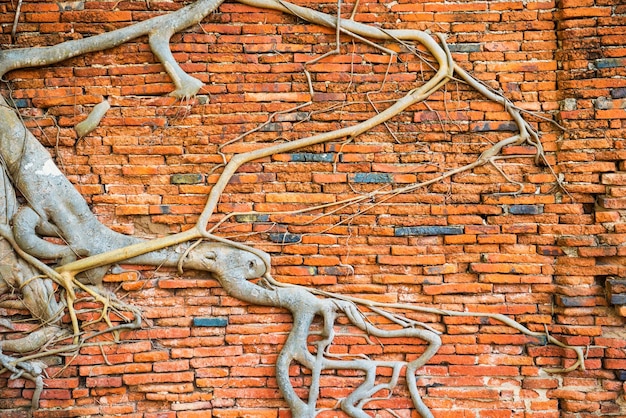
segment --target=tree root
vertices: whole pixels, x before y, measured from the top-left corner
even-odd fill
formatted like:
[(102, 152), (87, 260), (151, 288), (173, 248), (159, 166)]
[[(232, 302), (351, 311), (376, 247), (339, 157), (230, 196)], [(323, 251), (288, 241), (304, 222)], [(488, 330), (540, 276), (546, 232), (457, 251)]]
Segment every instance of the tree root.
[(264, 277), (271, 285), (288, 288), (302, 288), (313, 294), (368, 307), (386, 308), (435, 314), (445, 316), (470, 317), (477, 317), (493, 319), (498, 321), (526, 335), (531, 336), (560, 347), (573, 350), (576, 354), (577, 360), (574, 364), (566, 368), (549, 368), (544, 370), (549, 373), (566, 373), (578, 369), (585, 371), (585, 356), (583, 347), (567, 345), (563, 343), (546, 332), (538, 332), (530, 330), (518, 322), (505, 315), (501, 314), (474, 312), (463, 312), (434, 308), (423, 307), (409, 304), (399, 303), (386, 303), (373, 301), (366, 299), (348, 296), (307, 287), (279, 282), (274, 279), (268, 273)]
[(109, 100), (105, 100), (95, 106), (89, 114), (87, 118), (76, 125), (75, 129), (79, 138), (84, 137), (96, 128), (105, 114), (110, 108)]
[[(432, 417), (428, 408), (424, 405), (418, 392), (415, 380), (408, 377), (408, 373), (414, 373), (428, 361), (438, 350), (441, 345), (441, 340), (437, 333), (427, 329), (414, 328), (414, 324), (398, 329), (388, 330), (377, 327), (368, 322), (353, 302), (346, 299), (330, 298), (317, 298), (312, 290), (304, 287), (283, 285), (273, 280), (268, 273), (265, 278), (272, 286), (268, 290), (234, 276), (219, 276), (218, 280), (230, 295), (253, 304), (274, 306), (286, 308), (293, 314), (293, 326), (276, 362), (277, 383), (294, 417), (314, 417), (316, 413), (316, 403), (319, 393), (321, 372), (325, 370), (359, 370), (365, 373), (365, 378), (362, 384), (347, 397), (340, 402), (342, 410), (352, 417), (359, 418), (368, 416), (363, 410), (364, 405), (371, 401), (376, 393), (383, 390), (392, 391), (397, 384), (400, 371), (405, 367), (407, 371), (407, 379), (415, 407), (422, 417), (427, 418)], [(379, 361), (366, 358), (347, 360), (339, 360), (327, 357), (325, 353), (332, 343), (335, 333), (333, 328), (339, 313), (346, 316), (353, 325), (362, 330), (365, 334), (381, 338), (416, 338), (428, 342), (428, 347), (418, 358), (410, 362), (400, 361)], [(289, 378), (289, 367), (295, 360), (312, 371), (312, 379), (307, 402), (302, 401), (294, 390)], [(315, 342), (316, 353), (312, 354), (307, 347), (307, 343), (313, 321), (318, 316), (322, 318), (321, 340)], [(380, 367), (393, 369), (392, 378), (385, 384), (376, 384), (377, 372)]]
[(0, 350), (5, 352), (20, 353), (26, 353), (38, 350), (52, 340), (68, 336), (67, 332), (62, 328), (52, 325), (54, 326), (47, 326), (31, 332), (26, 336), (22, 338), (6, 340), (0, 341)]
[[(509, 100), (476, 80), (454, 62), (443, 35), (437, 35), (439, 42), (428, 33), (415, 30), (385, 30), (354, 22), (355, 5), (350, 19), (341, 19), (341, 0), (337, 0), (337, 16), (332, 16), (281, 0), (236, 0), (240, 3), (288, 13), (312, 23), (335, 29), (336, 49), (309, 62), (314, 63), (340, 50), (340, 35), (345, 34), (392, 55), (396, 53), (369, 39), (420, 43), (432, 56), (437, 65), (435, 76), (379, 113), (371, 100), (376, 113), (373, 117), (355, 125), (329, 132), (269, 146), (231, 157), (209, 194), (205, 206), (194, 227), (182, 233), (145, 242), (128, 239), (128, 243), (63, 265), (54, 269), (36, 259), (61, 250), (36, 236), (34, 229), (40, 221), (26, 211), (21, 216), (25, 223), (11, 231), (7, 222), (0, 225), (0, 235), (10, 243), (15, 253), (63, 289), (66, 307), (71, 319), (73, 340), (71, 345), (17, 358), (2, 354), (2, 350), (23, 353), (42, 349), (57, 326), (52, 324), (19, 340), (3, 341), (0, 345), (0, 366), (12, 373), (11, 378), (24, 377), (36, 383), (33, 405), (37, 405), (43, 385), (43, 366), (35, 359), (56, 353), (76, 351), (89, 339), (107, 333), (113, 333), (117, 342), (119, 330), (139, 327), (142, 323), (139, 311), (100, 289), (85, 285), (75, 278), (80, 273), (144, 255), (190, 241), (209, 239), (227, 245), (214, 252), (203, 244), (184, 252), (178, 263), (180, 271), (184, 267), (214, 272), (229, 295), (250, 303), (286, 308), (293, 314), (293, 327), (276, 363), (278, 385), (294, 417), (315, 417), (322, 372), (326, 370), (358, 370), (364, 373), (364, 382), (339, 403), (341, 407), (350, 417), (362, 418), (369, 417), (362, 409), (382, 391), (390, 393), (397, 386), (403, 368), (413, 404), (421, 418), (431, 418), (432, 414), (421, 399), (415, 377), (418, 369), (429, 361), (442, 344), (437, 330), (388, 310), (405, 310), (452, 316), (476, 316), (497, 320), (525, 334), (576, 352), (578, 361), (569, 368), (549, 372), (565, 372), (584, 367), (583, 348), (566, 345), (549, 335), (532, 331), (512, 319), (500, 314), (458, 312), (403, 304), (383, 303), (277, 282), (270, 274), (271, 265), (269, 255), (256, 249), (215, 236), (210, 233), (234, 214), (226, 216), (209, 230), (208, 223), (227, 184), (242, 165), (254, 160), (336, 140), (350, 140), (387, 121), (406, 109), (425, 100), (452, 80), (462, 80), (488, 99), (501, 104), (516, 124), (519, 132), (490, 146), (473, 162), (445, 172), (430, 180), (388, 190), (379, 190), (339, 202), (310, 209), (341, 208), (382, 197), (367, 208), (345, 218), (336, 225), (349, 222), (355, 217), (396, 195), (410, 192), (486, 164), (493, 164), (506, 180), (521, 187), (520, 183), (513, 181), (495, 163), (504, 147), (526, 143), (536, 147), (536, 164), (547, 162), (538, 134)], [(168, 15), (159, 16), (115, 31), (50, 47), (0, 51), (0, 77), (12, 69), (52, 64), (84, 53), (106, 49), (147, 34), (151, 49), (176, 85), (172, 95), (184, 101), (192, 97), (202, 88), (202, 83), (186, 73), (174, 59), (169, 43), (173, 34), (200, 21), (224, 0), (199, 0), (194, 3)], [(335, 335), (334, 326), (339, 315), (343, 315), (368, 338), (417, 338), (429, 344), (425, 351), (413, 361), (380, 361), (364, 357), (348, 359), (328, 353)], [(289, 368), (294, 361), (312, 371), (312, 382), (306, 403), (297, 395), (290, 381)], [(91, 322), (79, 323), (76, 307), (76, 288), (101, 305), (99, 318)], [(77, 219), (89, 211), (86, 204), (68, 200), (67, 208), (54, 207), (61, 219), (66, 212)], [(364, 306), (390, 321), (394, 329), (379, 328), (369, 322), (357, 306)], [(6, 152), (4, 165), (16, 172), (27, 147), (14, 145), (16, 152)], [(306, 346), (315, 317), (322, 317), (322, 330), (313, 352)], [(106, 105), (100, 103), (88, 118), (81, 136), (86, 134), (97, 125)], [(391, 378), (386, 383), (376, 383), (378, 368), (391, 368)], [(108, 316), (119, 311), (132, 312), (132, 321), (119, 314), (124, 323), (115, 325)], [(40, 276), (21, 280), (21, 286), (46, 286)], [(92, 235), (81, 236), (69, 226), (61, 234), (72, 235), (78, 243)], [(105, 322), (107, 329), (89, 333), (85, 329), (97, 322)], [(264, 276), (268, 289), (251, 283), (246, 279)], [(64, 183), (54, 182), (60, 196), (72, 187)], [(29, 179), (14, 175), (15, 188), (26, 183)], [(314, 93), (310, 74), (305, 65), (305, 73), (312, 98)], [(0, 130), (0, 140), (10, 143), (10, 137)], [(47, 165), (49, 157), (45, 158), (31, 160)], [(38, 190), (22, 191), (26, 198)], [(86, 223), (76, 229), (86, 229), (93, 224)], [(16, 126), (13, 134), (22, 137)], [(227, 252), (239, 250), (234, 256)]]
[(62, 328), (55, 326), (48, 326), (32, 332), (25, 337), (18, 339), (0, 341), (0, 374), (2, 374), (7, 371), (11, 372), (10, 380), (22, 378), (32, 381), (35, 385), (35, 389), (32, 397), (31, 404), (31, 408), (37, 408), (39, 404), (39, 400), (43, 387), (43, 374), (47, 365), (35, 359), (23, 358), (16, 358), (2, 353), (5, 351), (20, 353), (25, 353), (38, 350), (52, 341), (64, 338), (68, 336), (67, 332)]
[(31, 405), (33, 409), (38, 408), (40, 396), (44, 386), (42, 373), (43, 374), (46, 367), (46, 364), (36, 361), (21, 361), (10, 356), (3, 354), (0, 347), (0, 366), (3, 366), (0, 370), (0, 375), (9, 370), (12, 374), (8, 379), (12, 380), (20, 378), (24, 378), (35, 383), (35, 389), (32, 396)]

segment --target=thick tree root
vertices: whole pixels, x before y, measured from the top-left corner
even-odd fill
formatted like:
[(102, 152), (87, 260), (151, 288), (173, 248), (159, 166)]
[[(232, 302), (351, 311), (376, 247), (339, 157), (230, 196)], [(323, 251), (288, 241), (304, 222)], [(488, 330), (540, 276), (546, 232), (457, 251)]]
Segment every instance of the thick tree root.
[(0, 341), (0, 348), (3, 352), (22, 353), (34, 352), (52, 341), (68, 336), (67, 331), (57, 326), (47, 326), (31, 332), (26, 336), (22, 338)]

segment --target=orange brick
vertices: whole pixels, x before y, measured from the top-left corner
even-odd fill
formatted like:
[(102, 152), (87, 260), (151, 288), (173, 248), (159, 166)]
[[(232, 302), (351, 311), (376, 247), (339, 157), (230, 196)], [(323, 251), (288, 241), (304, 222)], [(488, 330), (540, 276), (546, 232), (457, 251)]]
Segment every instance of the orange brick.
[(486, 293), (492, 291), (492, 285), (485, 283), (466, 283), (462, 284), (450, 283), (451, 284), (427, 285), (423, 285), (423, 292), (428, 295), (450, 294), (467, 293), (473, 294), (480, 293)]
[(400, 256), (382, 255), (378, 257), (378, 262), (382, 264), (401, 265), (430, 265), (443, 264), (445, 261), (445, 257), (442, 255), (416, 256)]

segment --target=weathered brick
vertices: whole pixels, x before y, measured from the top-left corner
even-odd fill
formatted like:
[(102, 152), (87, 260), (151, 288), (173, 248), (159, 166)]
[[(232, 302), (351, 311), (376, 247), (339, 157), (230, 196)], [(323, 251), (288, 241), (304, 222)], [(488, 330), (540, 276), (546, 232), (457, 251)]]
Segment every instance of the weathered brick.
[(105, 387), (122, 387), (122, 376), (111, 376), (107, 377), (86, 377), (86, 387), (96, 387), (100, 388)]
[(607, 209), (616, 209), (621, 210), (626, 209), (626, 197), (620, 197), (616, 198), (607, 196), (598, 196), (597, 201), (598, 205), (602, 208)]
[(190, 173), (188, 174), (176, 174), (172, 175), (170, 180), (172, 184), (196, 184), (204, 182), (204, 176), (201, 174), (194, 174)]
[(278, 243), (296, 243), (300, 242), (302, 238), (301, 235), (297, 234), (283, 233), (273, 233), (269, 236), (271, 241)]
[(314, 153), (295, 153), (291, 155), (291, 161), (296, 162), (333, 162), (335, 159), (335, 154), (329, 153), (322, 153), (318, 154)]
[(621, 216), (620, 212), (614, 211), (597, 211), (595, 214), (596, 222), (616, 222), (620, 220)]

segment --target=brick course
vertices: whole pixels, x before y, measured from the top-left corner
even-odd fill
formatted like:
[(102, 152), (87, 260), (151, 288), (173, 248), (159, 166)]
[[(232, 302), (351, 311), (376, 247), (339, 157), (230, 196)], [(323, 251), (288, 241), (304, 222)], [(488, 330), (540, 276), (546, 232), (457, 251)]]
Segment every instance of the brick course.
[[(418, 374), (418, 386), (436, 417), (491, 418), (579, 418), (626, 415), (623, 383), (626, 379), (626, 159), (625, 6), (616, 0), (443, 1), (437, 0), (369, 1), (360, 3), (354, 20), (390, 28), (428, 29), (444, 33), (456, 60), (489, 86), (501, 90), (520, 107), (555, 119), (565, 131), (542, 118), (528, 117), (541, 133), (547, 160), (568, 189), (560, 191), (550, 170), (533, 162), (534, 147), (509, 147), (502, 153), (519, 157), (496, 162), (509, 177), (524, 185), (511, 184), (492, 166), (480, 167), (420, 190), (395, 196), (375, 207), (366, 202), (321, 216), (317, 213), (279, 214), (433, 178), (443, 171), (475, 160), (490, 142), (506, 137), (514, 127), (503, 109), (460, 83), (450, 82), (445, 90), (377, 128), (346, 143), (328, 143), (246, 164), (231, 181), (212, 220), (230, 212), (269, 212), (235, 217), (219, 229), (219, 234), (246, 241), (271, 254), (276, 279), (382, 301), (412, 303), (457, 311), (505, 313), (534, 331), (546, 330), (566, 343), (588, 347), (586, 370), (550, 376), (540, 368), (567, 366), (575, 361), (574, 353), (489, 320), (421, 313), (410, 316), (443, 332), (441, 349)], [(342, 39), (341, 54), (309, 66), (316, 94), (309, 96), (303, 64), (334, 47), (334, 33), (283, 14), (227, 2), (203, 22), (172, 38), (172, 52), (185, 70), (206, 83), (196, 98), (182, 103), (164, 95), (175, 89), (143, 37), (107, 51), (88, 54), (45, 68), (13, 71), (6, 76), (15, 102), (26, 121), (104, 223), (121, 232), (150, 237), (183, 230), (198, 218), (224, 153), (245, 152), (277, 139), (289, 140), (350, 125), (375, 115), (367, 100), (382, 101), (400, 97), (434, 72), (414, 55), (402, 50), (398, 63), (369, 46)], [(126, 265), (128, 272), (107, 275), (104, 281), (144, 311), (144, 328), (121, 334), (123, 344), (83, 348), (78, 355), (50, 368), (37, 417), (112, 416), (135, 417), (289, 417), (277, 387), (273, 365), (290, 328), (290, 315), (275, 308), (249, 306), (225, 294), (215, 279), (195, 273)], [(108, 31), (182, 6), (182, 1), (162, 2), (24, 2), (15, 40), (11, 38), (15, 2), (0, 0), (0, 44), (20, 46), (43, 46)], [(392, 340), (370, 343), (343, 323), (332, 352), (414, 359), (425, 347), (422, 341)], [(26, 418), (33, 385), (0, 374), (0, 416)], [(318, 407), (330, 408), (360, 382), (357, 373), (342, 371), (322, 378)], [(85, 138), (78, 139), (72, 127), (106, 96), (113, 106), (97, 129)], [(388, 407), (401, 416), (412, 416), (408, 391), (401, 385), (390, 400), (377, 400), (369, 405), (384, 417)], [(312, 99), (313, 107), (277, 114), (269, 123), (240, 142), (221, 146), (265, 122), (268, 116)], [(293, 364), (292, 383), (305, 395), (311, 372)], [(298, 1), (333, 14), (336, 3)], [(319, 416), (343, 416), (337, 410)]]

